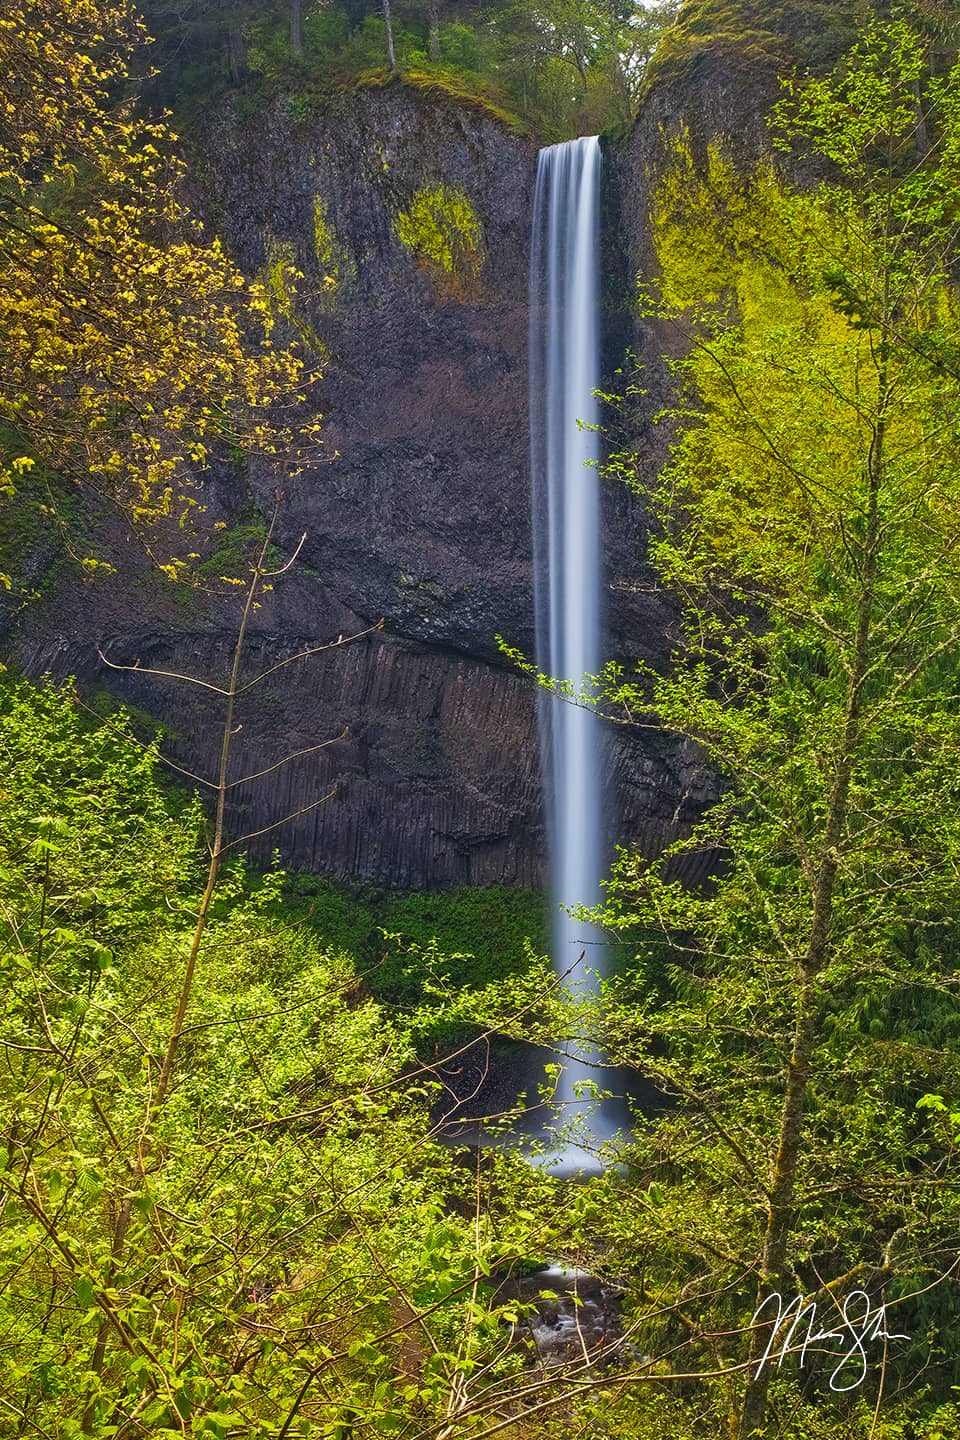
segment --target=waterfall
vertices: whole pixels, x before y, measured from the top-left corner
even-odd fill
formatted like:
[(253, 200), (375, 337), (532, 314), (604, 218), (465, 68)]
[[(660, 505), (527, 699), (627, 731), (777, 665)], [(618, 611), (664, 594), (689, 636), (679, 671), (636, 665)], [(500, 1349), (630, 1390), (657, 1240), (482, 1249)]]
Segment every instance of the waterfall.
[[(569, 681), (578, 693), (586, 674), (596, 674), (602, 665), (600, 524), (598, 407), (593, 393), (599, 382), (599, 188), (601, 156), (598, 138), (589, 137), (545, 148), (539, 155), (534, 211), (530, 287), (530, 423), (538, 667), (556, 680)], [(604, 958), (600, 933), (564, 913), (560, 906), (598, 903), (607, 860), (603, 834), (604, 772), (600, 721), (591, 710), (555, 694), (545, 694), (541, 707), (541, 757), (545, 797), (554, 924), (552, 946), (554, 964), (573, 1000), (593, 993)], [(596, 1052), (586, 1045), (568, 1048), (555, 1098), (560, 1121), (576, 1120), (587, 1150), (612, 1134), (616, 1127), (604, 1108), (578, 1094), (584, 1082), (603, 1082)]]

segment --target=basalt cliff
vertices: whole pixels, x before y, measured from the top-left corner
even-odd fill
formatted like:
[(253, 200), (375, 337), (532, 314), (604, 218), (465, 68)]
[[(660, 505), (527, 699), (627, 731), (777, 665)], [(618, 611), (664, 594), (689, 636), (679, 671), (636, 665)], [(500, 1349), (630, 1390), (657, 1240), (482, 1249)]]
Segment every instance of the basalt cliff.
[[(534, 643), (527, 445), (527, 271), (537, 145), (482, 107), (396, 83), (334, 95), (303, 110), (282, 96), (251, 117), (225, 102), (194, 142), (197, 206), (248, 272), (263, 276), (279, 315), (325, 372), (315, 394), (322, 413), (323, 460), (294, 478), (280, 516), (276, 550), (283, 555), (306, 535), (297, 563), (255, 615), (245, 663), (250, 675), (339, 636), (360, 638), (289, 666), (245, 699), (237, 719), (237, 774), (264, 771), (285, 754), (312, 751), (232, 795), (231, 829), (256, 831), (328, 794), (331, 798), (251, 846), (261, 860), (276, 846), (288, 863), (305, 870), (405, 887), (542, 883), (544, 853), (535, 684), (501, 655), (496, 636), (529, 654)], [(80, 696), (106, 691), (158, 719), (174, 757), (191, 772), (210, 772), (219, 742), (217, 702), (211, 693), (103, 666), (101, 652), (118, 662), (218, 679), (226, 673), (237, 607), (199, 595), (176, 595), (135, 559), (136, 543), (117, 537), (131, 558), (114, 577), (90, 583), (65, 564), (9, 624), (5, 650), (28, 675), (76, 676)], [(653, 361), (663, 341), (635, 318), (631, 300), (636, 272), (650, 266), (649, 197), (666, 138), (685, 126), (700, 146), (716, 133), (754, 130), (771, 91), (767, 73), (707, 52), (681, 74), (655, 85), (633, 131), (605, 145), (605, 356), (612, 378), (629, 348), (648, 361), (645, 398), (630, 416), (631, 439), (653, 474), (667, 443), (651, 423), (668, 383)], [(709, 782), (694, 752), (627, 726), (609, 724), (606, 788), (611, 835), (656, 852), (703, 803)], [(609, 654), (662, 661), (669, 652), (674, 616), (644, 575), (644, 515), (637, 496), (611, 481), (604, 489)], [(225, 544), (271, 507), (275, 476), (264, 469), (240, 477), (224, 465), (203, 476), (201, 497)], [(455, 244), (440, 250), (423, 225), (424, 204), (449, 207)]]

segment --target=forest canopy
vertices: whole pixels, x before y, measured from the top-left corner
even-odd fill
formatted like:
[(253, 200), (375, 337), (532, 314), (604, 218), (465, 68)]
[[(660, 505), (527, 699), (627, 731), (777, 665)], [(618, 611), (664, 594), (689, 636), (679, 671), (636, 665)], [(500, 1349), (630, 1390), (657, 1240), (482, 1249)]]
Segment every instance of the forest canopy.
[(200, 0), (175, 6), (164, 0), (145, 0), (144, 13), (157, 42), (150, 59), (158, 69), (156, 93), (169, 103), (191, 101), (219, 85), (292, 89), (309, 97), (311, 89), (390, 73), (450, 76), (518, 112), (529, 124), (557, 139), (629, 120), (634, 113), (646, 67), (661, 34), (677, 13), (675, 0), (646, 5), (627, 0), (395, 0), (385, 6), (381, 0), (277, 0), (267, 7), (238, 0)]

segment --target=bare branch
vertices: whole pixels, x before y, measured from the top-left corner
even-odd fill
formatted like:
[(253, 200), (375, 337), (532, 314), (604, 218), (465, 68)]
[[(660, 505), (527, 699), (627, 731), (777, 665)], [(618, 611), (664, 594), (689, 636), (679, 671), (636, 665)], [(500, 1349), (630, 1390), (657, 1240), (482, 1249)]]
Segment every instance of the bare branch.
[(187, 674), (141, 666), (139, 659), (132, 665), (112, 662), (98, 646), (98, 655), (102, 662), (113, 670), (122, 672), (135, 673), (182, 682), (208, 690), (225, 698), (230, 694), (229, 690)]
[(245, 693), (273, 674), (291, 664), (329, 650), (343, 646), (363, 638), (383, 628), (385, 620), (381, 619), (369, 627), (346, 637), (340, 635), (337, 640), (313, 647), (308, 648), (273, 665), (250, 681), (238, 687), (234, 693), (238, 696)]
[(349, 727), (345, 725), (340, 734), (330, 739), (288, 754), (271, 766), (233, 781), (226, 786), (227, 790), (249, 783), (269, 775), (292, 761), (307, 755), (317, 752), (341, 741), (349, 736)]
[(307, 534), (305, 531), (301, 536), (293, 552), (285, 564), (278, 569), (270, 571), (261, 568), (258, 573), (263, 578), (267, 579), (279, 577), (289, 571), (297, 559), (307, 538)]
[(245, 844), (252, 840), (272, 831), (293, 820), (317, 808), (336, 794), (336, 785), (328, 793), (315, 801), (292, 812), (280, 819), (262, 828), (252, 832), (248, 832), (225, 844), (221, 845), (216, 853), (219, 857), (239, 845)]

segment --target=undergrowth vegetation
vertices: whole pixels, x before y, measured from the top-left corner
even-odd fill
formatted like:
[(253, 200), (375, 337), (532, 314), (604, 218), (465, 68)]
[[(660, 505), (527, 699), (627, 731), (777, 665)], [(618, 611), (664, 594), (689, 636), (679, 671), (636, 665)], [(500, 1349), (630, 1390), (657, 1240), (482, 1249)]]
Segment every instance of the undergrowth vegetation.
[(203, 881), (203, 815), (194, 802), (171, 803), (157, 783), (155, 752), (135, 741), (121, 715), (96, 728), (85, 724), (71, 688), (35, 690), (21, 683), (0, 694), (0, 926), (6, 982), (0, 1007), (3, 1259), (0, 1263), (0, 1403), (23, 1429), (47, 1435), (318, 1435), (360, 1412), (366, 1434), (392, 1434), (412, 1416), (442, 1415), (459, 1373), (492, 1362), (500, 1381), (517, 1368), (492, 1298), (491, 1276), (542, 1250), (535, 1211), (508, 1203), (517, 1165), (508, 1157), (497, 1163), (496, 1202), (471, 1161), (438, 1144), (429, 1127), (434, 1080), (418, 1066), (407, 1027), (366, 995), (349, 956), (281, 906), (282, 876), (274, 873), (249, 887), (239, 862), (224, 872), (207, 924), (193, 1006), (181, 1032), (173, 1081), (161, 1102), (156, 1081)]
[[(159, 786), (156, 754), (132, 736), (121, 713), (90, 725), (72, 690), (19, 684), (0, 690), (0, 938), (6, 982), (0, 1004), (0, 1217), (0, 1401), (13, 1435), (242, 1439), (349, 1435), (357, 1440), (602, 1435), (611, 1440), (708, 1440), (726, 1408), (735, 1375), (703, 1373), (692, 1398), (668, 1382), (676, 1339), (651, 1320), (645, 1232), (665, 1194), (643, 1169), (610, 1171), (585, 1185), (558, 1180), (496, 1144), (480, 1153), (441, 1142), (432, 1125), (438, 1070), (416, 1059), (417, 1012), (373, 1000), (345, 946), (365, 944), (367, 913), (351, 898), (299, 881), (296, 905), (279, 871), (249, 879), (238, 861), (225, 869), (207, 924), (194, 993), (165, 1099), (157, 1103), (157, 1075), (206, 869), (204, 816), (196, 803)], [(583, 1354), (552, 1365), (537, 1360), (534, 1301), (519, 1298), (515, 1278), (559, 1257), (619, 1285), (626, 1338), (598, 1369)], [(770, 1398), (771, 1434), (801, 1440), (947, 1440), (958, 1414), (948, 1401), (876, 1414), (860, 1398), (799, 1401), (792, 1380), (778, 1378)], [(380, 910), (408, 933), (472, 941), (489, 929), (488, 963), (505, 948), (505, 896), (464, 892), (455, 897), (383, 897)], [(513, 997), (528, 1034), (552, 1021), (518, 984)], [(516, 899), (514, 935), (531, 919), (530, 901)], [(553, 1278), (544, 1273), (539, 1308), (550, 1307)]]

